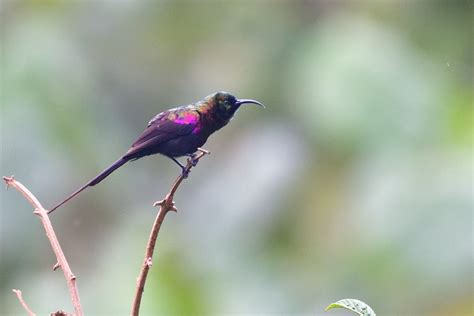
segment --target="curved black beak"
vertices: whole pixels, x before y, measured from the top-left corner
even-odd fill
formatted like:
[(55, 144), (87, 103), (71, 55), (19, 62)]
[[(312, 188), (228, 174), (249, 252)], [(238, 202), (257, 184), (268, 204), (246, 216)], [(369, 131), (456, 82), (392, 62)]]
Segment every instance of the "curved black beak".
[(256, 104), (264, 108), (266, 107), (260, 102), (255, 100), (249, 99), (238, 99), (236, 103), (236, 105), (249, 104)]

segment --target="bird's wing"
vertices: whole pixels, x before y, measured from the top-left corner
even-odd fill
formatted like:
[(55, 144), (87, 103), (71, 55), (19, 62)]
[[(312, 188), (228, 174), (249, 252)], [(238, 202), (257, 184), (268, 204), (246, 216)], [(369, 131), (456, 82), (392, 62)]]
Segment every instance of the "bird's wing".
[(148, 122), (147, 127), (149, 127), (155, 122), (162, 119), (167, 116), (170, 112), (175, 111), (177, 108), (173, 109), (171, 109), (160, 113), (156, 115)]
[(197, 111), (186, 108), (179, 108), (166, 111), (155, 116), (149, 123), (147, 127), (132, 145), (130, 149), (127, 151), (126, 156), (132, 155), (150, 146), (156, 145), (188, 134), (196, 127), (199, 122), (199, 114)]

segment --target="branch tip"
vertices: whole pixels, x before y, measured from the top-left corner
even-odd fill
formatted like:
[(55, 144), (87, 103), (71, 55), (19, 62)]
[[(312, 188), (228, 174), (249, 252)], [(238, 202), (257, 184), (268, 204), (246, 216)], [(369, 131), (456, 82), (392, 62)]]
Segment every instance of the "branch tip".
[(15, 180), (13, 175), (9, 177), (5, 176), (3, 176), (3, 180), (5, 181), (6, 188), (7, 190), (10, 186), (12, 181), (13, 182)]
[(211, 153), (211, 152), (202, 148), (197, 148), (197, 150), (204, 154), (210, 155)]
[(21, 291), (17, 289), (16, 289), (11, 290), (15, 293), (20, 303), (25, 310), (29, 316), (36, 316), (36, 315), (29, 307), (24, 300), (22, 296), (22, 292)]

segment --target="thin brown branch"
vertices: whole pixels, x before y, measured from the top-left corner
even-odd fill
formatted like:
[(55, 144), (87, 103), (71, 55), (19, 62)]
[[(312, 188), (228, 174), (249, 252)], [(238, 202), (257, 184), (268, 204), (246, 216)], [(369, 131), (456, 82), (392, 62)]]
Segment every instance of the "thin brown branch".
[(132, 309), (132, 316), (138, 316), (139, 314), (140, 305), (148, 273), (152, 265), (153, 254), (158, 234), (165, 217), (168, 212), (171, 211), (177, 212), (177, 208), (175, 207), (173, 199), (176, 192), (181, 183), (186, 177), (185, 175), (192, 169), (202, 157), (210, 153), (203, 149), (199, 148), (199, 150), (193, 159), (188, 159), (186, 167), (184, 171), (175, 181), (169, 192), (163, 200), (155, 202), (153, 206), (160, 206), (159, 210), (156, 217), (148, 240), (144, 259), (137, 282), (135, 294)]
[(46, 233), (46, 235), (50, 242), (57, 260), (55, 267), (58, 266), (62, 269), (68, 286), (74, 310), (74, 315), (79, 316), (83, 315), (82, 309), (76, 284), (76, 278), (71, 270), (57, 238), (47, 212), (35, 196), (23, 185), (19, 182), (15, 180), (13, 176), (11, 177), (3, 177), (3, 178), (7, 185), (7, 187), (11, 186), (17, 190), (28, 200), (35, 210), (34, 213), (40, 218)]
[(11, 290), (15, 293), (19, 301), (25, 310), (27, 312), (29, 316), (36, 316), (36, 315), (29, 307), (24, 300), (22, 296), (22, 292), (19, 290), (15, 289)]

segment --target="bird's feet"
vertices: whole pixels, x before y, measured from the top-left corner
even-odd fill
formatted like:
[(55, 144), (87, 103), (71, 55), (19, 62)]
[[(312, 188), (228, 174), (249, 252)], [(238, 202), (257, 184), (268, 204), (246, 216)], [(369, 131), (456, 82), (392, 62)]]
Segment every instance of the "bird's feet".
[(182, 171), (182, 175), (185, 180), (189, 175), (190, 171), (191, 168), (196, 166), (198, 163), (199, 159), (203, 156), (207, 154), (210, 154), (210, 152), (206, 150), (201, 148), (197, 148), (197, 150), (195, 153), (185, 155), (189, 157), (186, 166), (179, 162), (176, 158), (172, 157), (170, 157), (175, 163), (179, 165)]
[(190, 171), (188, 168), (183, 166), (182, 168), (181, 166), (182, 170), (182, 176), (184, 179), (188, 178)]
[(199, 160), (196, 153), (192, 154), (189, 154), (188, 156), (190, 160), (190, 162), (193, 168), (194, 167), (197, 165), (197, 164)]

